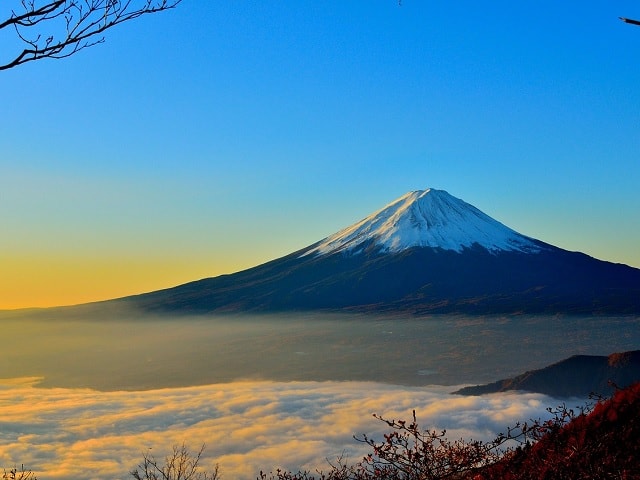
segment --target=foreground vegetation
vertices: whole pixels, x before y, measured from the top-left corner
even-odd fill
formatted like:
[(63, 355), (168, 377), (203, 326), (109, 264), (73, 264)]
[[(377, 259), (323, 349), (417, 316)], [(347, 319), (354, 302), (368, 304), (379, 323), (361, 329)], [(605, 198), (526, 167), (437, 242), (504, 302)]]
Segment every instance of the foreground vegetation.
[(549, 410), (554, 416), (545, 422), (538, 420), (516, 425), (490, 442), (458, 440), (447, 440), (445, 431), (424, 431), (420, 429), (414, 416), (411, 422), (378, 418), (387, 423), (391, 430), (379, 442), (365, 436), (356, 439), (369, 445), (372, 451), (359, 463), (349, 465), (339, 460), (325, 472), (289, 472), (277, 470), (268, 474), (260, 473), (259, 480), (442, 480), (446, 479), (465, 480), (616, 479), (625, 480), (640, 479), (640, 383), (618, 391), (608, 400), (601, 399), (576, 411), (563, 406)]
[[(536, 420), (516, 425), (489, 442), (447, 439), (445, 431), (421, 430), (414, 415), (410, 421), (388, 419), (377, 417), (391, 428), (380, 441), (364, 435), (355, 439), (370, 446), (370, 453), (357, 463), (349, 463), (341, 458), (329, 464), (326, 471), (291, 471), (260, 472), (257, 480), (459, 480), (608, 479), (631, 480), (640, 478), (640, 383), (619, 390), (609, 399), (601, 399), (575, 411), (563, 405), (549, 410), (553, 415), (549, 421)], [(193, 454), (184, 445), (174, 447), (172, 453), (160, 461), (146, 453), (141, 464), (129, 473), (135, 480), (219, 480), (220, 476), (217, 467), (211, 472), (204, 471), (198, 466), (204, 447)], [(2, 480), (36, 480), (35, 475), (24, 467), (4, 471)]]

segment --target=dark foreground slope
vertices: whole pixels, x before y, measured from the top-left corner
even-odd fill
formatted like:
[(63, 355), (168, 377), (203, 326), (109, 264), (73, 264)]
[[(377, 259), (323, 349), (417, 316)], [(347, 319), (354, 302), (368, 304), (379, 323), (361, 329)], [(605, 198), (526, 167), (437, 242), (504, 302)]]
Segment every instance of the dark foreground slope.
[(544, 368), (528, 372), (513, 378), (498, 381), (490, 384), (466, 387), (453, 393), (465, 395), (477, 395), (514, 390), (520, 390), (546, 394), (551, 396), (563, 398), (575, 396), (584, 397), (591, 393), (608, 394), (612, 387), (610, 382), (622, 388), (640, 381), (640, 350), (617, 353), (605, 356), (576, 355)]
[(318, 310), (332, 310), (369, 312), (396, 312), (416, 314), (445, 313), (488, 314), (499, 313), (640, 314), (640, 270), (624, 265), (601, 261), (580, 253), (570, 252), (543, 244), (546, 248), (537, 253), (507, 252), (492, 253), (485, 249), (472, 247), (461, 252), (425, 247), (416, 247), (393, 253), (383, 253), (376, 249), (355, 255), (338, 252), (327, 255), (301, 255), (313, 247), (238, 273), (200, 280), (172, 288), (120, 300), (146, 311), (191, 313), (272, 312)]
[(357, 440), (371, 447), (371, 451), (358, 463), (351, 465), (339, 458), (327, 472), (314, 473), (302, 471), (296, 473), (279, 470), (268, 475), (261, 472), (260, 480), (474, 480), (637, 480), (640, 476), (640, 384), (634, 384), (625, 389), (616, 391), (612, 398), (572, 410), (564, 405), (549, 409), (553, 416), (547, 420), (533, 419), (517, 424), (488, 442), (461, 439), (452, 441), (446, 437), (447, 431), (419, 429), (414, 410), (412, 421), (394, 420), (376, 416), (390, 427), (391, 431), (383, 435), (384, 440), (377, 440), (366, 435), (355, 436)]
[(519, 449), (500, 462), (473, 476), (475, 480), (499, 479), (503, 480), (580, 479), (602, 480), (607, 479), (636, 480), (640, 478), (640, 390), (640, 384), (636, 384), (618, 392), (610, 399), (597, 405), (591, 413), (574, 418), (571, 422), (559, 428), (549, 428), (544, 436), (532, 446)]

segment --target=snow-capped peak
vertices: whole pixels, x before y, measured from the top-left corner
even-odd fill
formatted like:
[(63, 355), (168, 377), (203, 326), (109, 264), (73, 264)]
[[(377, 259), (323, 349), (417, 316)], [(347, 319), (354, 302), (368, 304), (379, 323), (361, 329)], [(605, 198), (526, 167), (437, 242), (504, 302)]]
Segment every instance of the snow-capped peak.
[(451, 195), (445, 191), (430, 188), (425, 190), (413, 191), (406, 194), (357, 223), (338, 232), (324, 239), (302, 255), (327, 254), (339, 251), (355, 254), (367, 247), (377, 247), (386, 252), (397, 252), (413, 247), (430, 247), (459, 252), (477, 245), (492, 252), (505, 251), (538, 252), (542, 247), (532, 239), (516, 232), (490, 217), (471, 205)]

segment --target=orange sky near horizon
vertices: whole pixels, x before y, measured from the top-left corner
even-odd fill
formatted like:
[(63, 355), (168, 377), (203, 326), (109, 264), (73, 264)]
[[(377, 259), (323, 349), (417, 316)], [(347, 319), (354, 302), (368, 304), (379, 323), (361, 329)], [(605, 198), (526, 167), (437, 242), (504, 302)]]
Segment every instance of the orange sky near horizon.
[(191, 281), (232, 271), (232, 265), (218, 263), (217, 268), (193, 261), (188, 263), (181, 259), (168, 260), (152, 259), (85, 259), (52, 257), (44, 258), (32, 257), (23, 259), (17, 258), (0, 258), (3, 268), (13, 275), (0, 275), (0, 310), (7, 310), (29, 308), (40, 308), (73, 305), (122, 297), (170, 287)]

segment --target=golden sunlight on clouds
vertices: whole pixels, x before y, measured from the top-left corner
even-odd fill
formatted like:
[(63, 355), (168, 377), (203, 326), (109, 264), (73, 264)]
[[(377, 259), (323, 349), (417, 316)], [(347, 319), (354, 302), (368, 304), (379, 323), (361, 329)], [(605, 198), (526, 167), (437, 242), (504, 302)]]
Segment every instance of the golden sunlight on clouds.
[(101, 479), (126, 478), (148, 449), (158, 457), (162, 457), (176, 444), (187, 443), (193, 450), (207, 444), (203, 466), (209, 469), (219, 462), (224, 479), (255, 479), (259, 471), (282, 467), (289, 469), (327, 468), (326, 459), (333, 459), (345, 452), (352, 461), (358, 460), (366, 451), (351, 435), (365, 433), (380, 436), (387, 426), (372, 418), (372, 412), (393, 418), (409, 418), (414, 407), (423, 426), (447, 430), (452, 437), (489, 438), (517, 421), (542, 416), (546, 407), (556, 405), (556, 400), (538, 394), (510, 394), (479, 397), (450, 396), (451, 387), (412, 388), (362, 382), (239, 382), (193, 387), (127, 392), (102, 392), (86, 389), (38, 388), (32, 379), (2, 381), (0, 388), (0, 468), (23, 464), (36, 472), (39, 478), (56, 479), (88, 478)]

